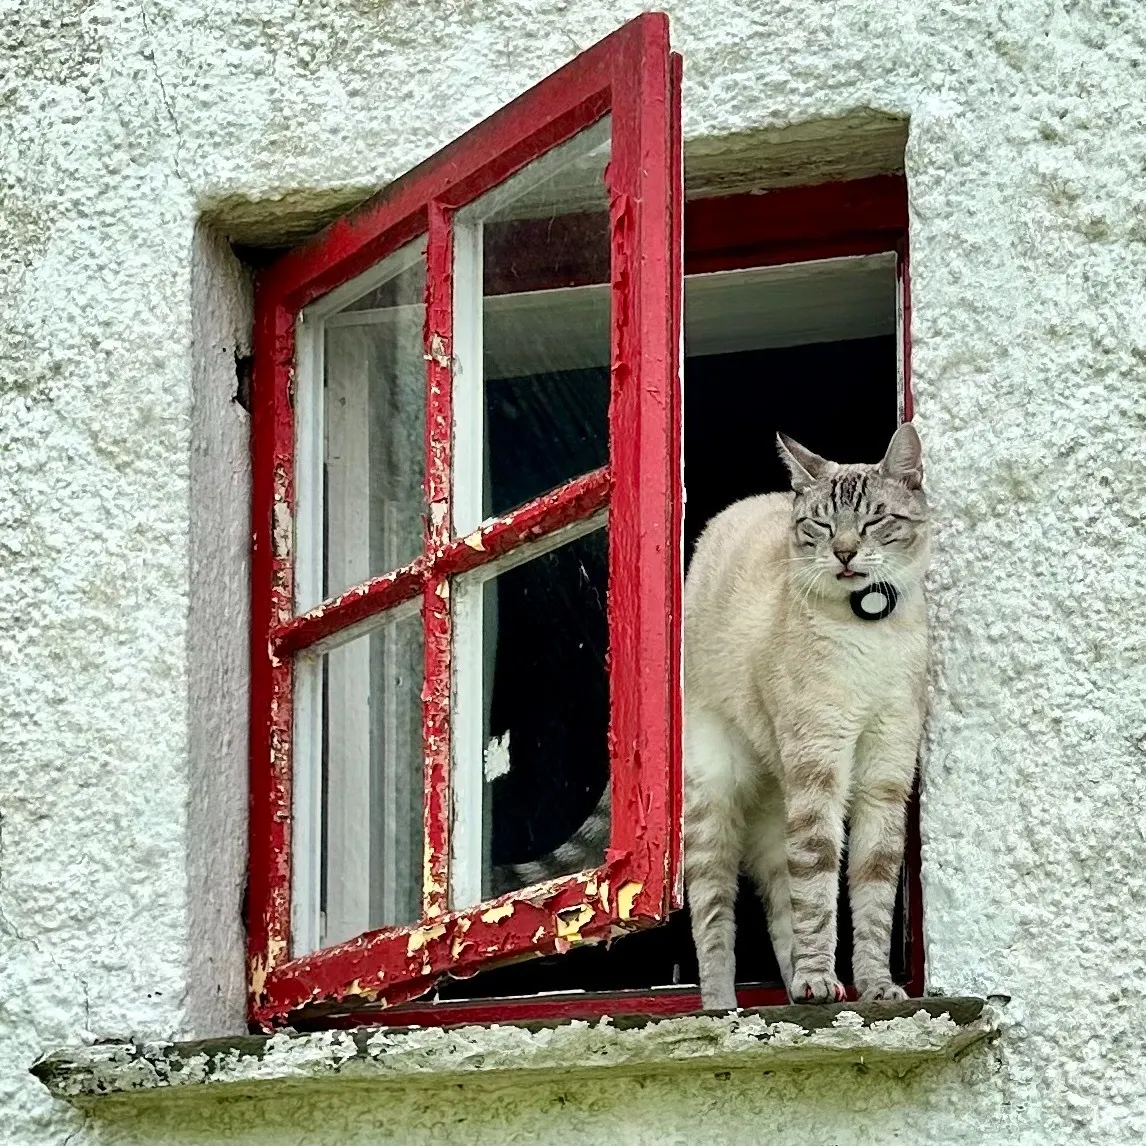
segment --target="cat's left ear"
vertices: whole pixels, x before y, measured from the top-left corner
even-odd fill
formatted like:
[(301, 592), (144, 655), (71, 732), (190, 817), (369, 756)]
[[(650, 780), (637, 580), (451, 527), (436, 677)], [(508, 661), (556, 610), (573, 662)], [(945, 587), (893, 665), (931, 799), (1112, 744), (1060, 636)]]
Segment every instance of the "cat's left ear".
[(879, 467), (880, 473), (883, 477), (903, 483), (907, 488), (915, 490), (921, 489), (923, 478), (922, 445), (918, 434), (911, 422), (904, 422), (894, 433)]
[(793, 439), (782, 433), (777, 433), (777, 448), (781, 459), (789, 471), (792, 488), (797, 492), (808, 488), (835, 468), (833, 463), (801, 445)]

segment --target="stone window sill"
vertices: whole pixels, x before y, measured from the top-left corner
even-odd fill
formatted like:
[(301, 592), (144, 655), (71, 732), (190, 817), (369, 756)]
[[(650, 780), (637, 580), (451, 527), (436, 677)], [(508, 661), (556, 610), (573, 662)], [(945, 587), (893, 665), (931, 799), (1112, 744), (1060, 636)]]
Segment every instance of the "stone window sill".
[(30, 1068), (54, 1096), (80, 1106), (103, 1105), (110, 1099), (170, 1096), (230, 1097), (269, 1094), (276, 1088), (353, 1082), (422, 1084), (510, 1075), (537, 1077), (604, 1070), (645, 1074), (684, 1069), (723, 1071), (741, 1068), (774, 1069), (789, 1065), (860, 1064), (903, 1070), (930, 1060), (950, 1059), (998, 1032), (999, 1010), (980, 999), (951, 997), (892, 1003), (765, 1007), (724, 1015), (701, 1014), (660, 1019), (632, 1016), (610, 1020), (428, 1028), (371, 1027), (300, 1034), (289, 1030), (270, 1036), (239, 1036), (193, 1042), (107, 1043), (49, 1053)]

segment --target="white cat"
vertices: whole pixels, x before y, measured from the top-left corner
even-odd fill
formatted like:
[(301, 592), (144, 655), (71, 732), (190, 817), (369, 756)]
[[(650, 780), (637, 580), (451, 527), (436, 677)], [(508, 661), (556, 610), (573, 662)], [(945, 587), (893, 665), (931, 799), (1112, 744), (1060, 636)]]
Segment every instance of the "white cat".
[(879, 465), (837, 465), (780, 436), (778, 448), (791, 474), (793, 493), (761, 495), (735, 503), (709, 522), (698, 543), (685, 588), (685, 874), (705, 1008), (734, 1009), (734, 907), (738, 871), (752, 876), (762, 896), (777, 960), (792, 1000), (822, 1002), (845, 997), (835, 969), (837, 883), (845, 818), (850, 822), (848, 872), (854, 931), (854, 983), (865, 999), (903, 999), (889, 972), (890, 932), (903, 849), (906, 803), (912, 786), (924, 713), (928, 644), (922, 582), (929, 560), (930, 541), (919, 438), (910, 423), (899, 427)]
[[(685, 876), (705, 1009), (734, 1009), (734, 907), (739, 871), (753, 877), (763, 900), (776, 956), (791, 999), (817, 1003), (845, 997), (835, 969), (838, 880), (845, 819), (850, 821), (848, 871), (854, 932), (854, 983), (865, 999), (904, 999), (888, 970), (892, 917), (903, 851), (905, 808), (912, 786), (924, 714), (928, 644), (922, 582), (931, 554), (919, 435), (909, 423), (897, 429), (879, 465), (842, 465), (826, 460), (781, 435), (777, 447), (791, 474), (793, 492), (764, 494), (734, 503), (710, 521), (698, 541), (685, 586), (684, 789)], [(610, 793), (607, 785), (594, 812), (568, 841), (539, 860), (497, 870), (497, 892), (600, 864), (609, 836)]]

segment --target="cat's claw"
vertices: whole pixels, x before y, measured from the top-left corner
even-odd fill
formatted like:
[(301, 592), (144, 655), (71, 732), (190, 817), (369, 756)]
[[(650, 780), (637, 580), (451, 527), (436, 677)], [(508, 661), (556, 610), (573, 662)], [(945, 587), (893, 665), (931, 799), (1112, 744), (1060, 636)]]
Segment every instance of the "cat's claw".
[(905, 1001), (909, 996), (903, 987), (888, 980), (884, 980), (871, 984), (861, 991), (860, 1002), (885, 1001)]
[(834, 975), (822, 973), (813, 973), (805, 975), (795, 974), (791, 987), (790, 994), (793, 1001), (800, 1003), (812, 1003), (841, 1002), (846, 1000), (846, 990)]

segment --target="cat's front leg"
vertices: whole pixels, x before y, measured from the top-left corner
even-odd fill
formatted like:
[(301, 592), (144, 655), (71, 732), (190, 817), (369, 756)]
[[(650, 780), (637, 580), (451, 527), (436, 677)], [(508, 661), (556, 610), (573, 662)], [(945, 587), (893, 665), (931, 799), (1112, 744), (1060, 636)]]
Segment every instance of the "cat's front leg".
[(846, 992), (835, 974), (839, 866), (843, 838), (846, 783), (845, 744), (797, 744), (785, 755), (783, 748), (786, 816), (785, 830), (791, 903), (792, 949), (792, 979), (788, 990), (794, 1002), (818, 1003), (844, 1000)]
[(855, 791), (850, 813), (849, 864), (849, 891), (854, 930), (853, 971), (855, 987), (864, 1000), (903, 1000), (908, 993), (892, 979), (889, 964), (893, 914), (904, 849), (905, 812), (915, 770), (920, 724), (915, 714), (904, 714), (901, 719), (889, 716), (859, 739)]
[(692, 932), (697, 956), (703, 1009), (729, 1012), (738, 1006), (735, 991), (735, 903), (744, 829), (741, 804), (736, 798), (736, 775), (744, 766), (742, 749), (723, 720), (714, 714), (686, 701), (684, 788), (684, 866)]

